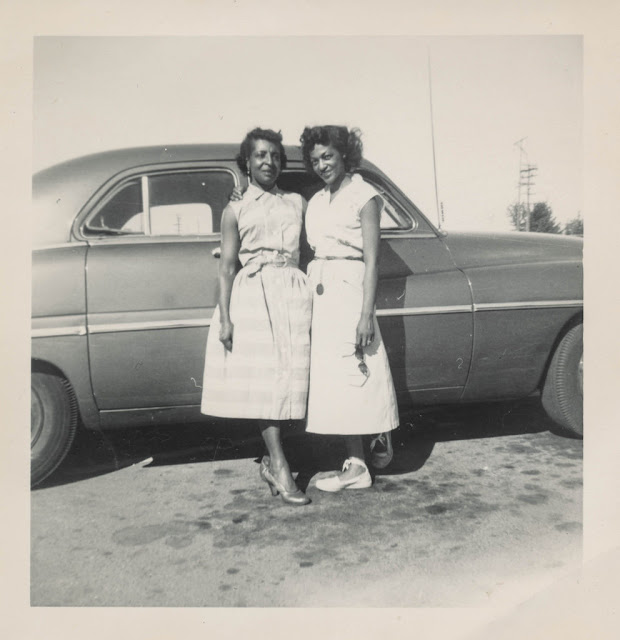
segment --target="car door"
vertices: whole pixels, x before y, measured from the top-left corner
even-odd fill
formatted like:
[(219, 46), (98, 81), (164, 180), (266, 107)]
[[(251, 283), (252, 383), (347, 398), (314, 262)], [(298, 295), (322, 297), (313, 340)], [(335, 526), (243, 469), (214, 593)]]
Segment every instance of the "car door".
[(471, 358), (473, 338), (473, 307), (470, 289), (466, 277), (456, 266), (442, 237), (394, 184), (380, 174), (367, 171), (362, 175), (382, 193), (386, 205), (382, 217), (380, 270), (377, 297), (377, 315), (388, 354), (396, 390), (402, 404), (407, 398), (415, 403), (434, 403), (455, 401), (461, 396), (468, 374)]
[(103, 412), (145, 408), (199, 405), (208, 326), (217, 301), (217, 263), (221, 214), (237, 181), (236, 175), (229, 167), (203, 164), (161, 172), (153, 168), (125, 178), (111, 189), (86, 220), (83, 230), (89, 241), (86, 276), (88, 341), (92, 384), (98, 408)]

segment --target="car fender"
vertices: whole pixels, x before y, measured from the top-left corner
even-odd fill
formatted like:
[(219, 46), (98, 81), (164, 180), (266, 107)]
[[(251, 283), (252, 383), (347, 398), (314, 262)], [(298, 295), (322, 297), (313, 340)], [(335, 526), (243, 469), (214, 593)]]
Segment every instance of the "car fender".
[(557, 260), (552, 262), (499, 265), (463, 269), (471, 285), (474, 308), (474, 344), (471, 373), (463, 394), (462, 400), (475, 400), (479, 398), (517, 397), (532, 393), (539, 387), (555, 345), (567, 326), (583, 310), (582, 267), (580, 262), (569, 260)]
[(88, 428), (99, 428), (99, 414), (94, 399), (90, 376), (86, 327), (85, 271), (85, 260), (88, 247), (86, 243), (66, 243), (68, 244), (37, 248), (32, 255), (32, 309), (31, 332), (31, 365), (33, 370), (54, 372), (66, 379), (74, 391), (83, 423)]

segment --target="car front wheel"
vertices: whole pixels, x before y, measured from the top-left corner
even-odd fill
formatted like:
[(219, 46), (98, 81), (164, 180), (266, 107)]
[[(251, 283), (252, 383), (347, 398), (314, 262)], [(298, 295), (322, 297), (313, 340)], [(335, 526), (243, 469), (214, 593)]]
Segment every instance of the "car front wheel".
[(560, 342), (552, 358), (543, 388), (542, 403), (549, 416), (565, 430), (574, 435), (583, 437), (583, 325), (579, 324), (569, 330)]
[(72, 392), (67, 382), (55, 375), (33, 371), (31, 375), (31, 486), (36, 485), (50, 475), (64, 459), (72, 444), (77, 426), (77, 406)]

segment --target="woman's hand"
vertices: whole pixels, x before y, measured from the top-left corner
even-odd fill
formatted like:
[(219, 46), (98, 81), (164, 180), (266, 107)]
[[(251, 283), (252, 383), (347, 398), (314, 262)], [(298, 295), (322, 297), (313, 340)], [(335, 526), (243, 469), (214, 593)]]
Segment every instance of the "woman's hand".
[(232, 201), (237, 201), (242, 200), (244, 191), (239, 187), (235, 186), (230, 196), (229, 200)]
[(220, 327), (219, 340), (224, 346), (227, 351), (232, 351), (233, 339), (234, 325), (230, 322), (222, 322)]
[(368, 346), (373, 342), (375, 333), (373, 314), (362, 314), (358, 323), (356, 330), (356, 346), (364, 348)]

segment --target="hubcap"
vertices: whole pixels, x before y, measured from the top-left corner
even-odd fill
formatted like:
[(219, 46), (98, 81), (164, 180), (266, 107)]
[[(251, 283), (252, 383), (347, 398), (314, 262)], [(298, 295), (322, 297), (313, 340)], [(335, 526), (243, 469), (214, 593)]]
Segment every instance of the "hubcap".
[(42, 403), (38, 395), (34, 389), (31, 389), (31, 447), (33, 447), (42, 433), (44, 420), (44, 412)]
[(579, 386), (579, 390), (583, 396), (583, 354), (582, 354), (579, 361), (578, 366), (577, 374)]

